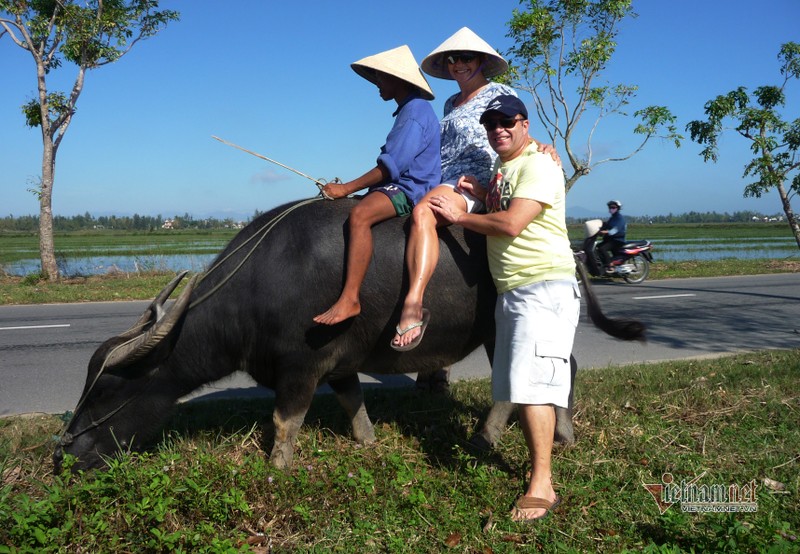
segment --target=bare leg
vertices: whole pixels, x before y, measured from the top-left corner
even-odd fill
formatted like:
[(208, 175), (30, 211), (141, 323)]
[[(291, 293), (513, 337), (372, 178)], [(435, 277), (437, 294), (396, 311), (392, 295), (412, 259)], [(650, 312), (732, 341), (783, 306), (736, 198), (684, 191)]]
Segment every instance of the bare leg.
[(373, 240), (371, 228), (375, 224), (396, 216), (395, 209), (388, 196), (380, 192), (367, 194), (351, 212), (349, 218), (349, 236), (347, 265), (345, 285), (339, 299), (326, 311), (314, 317), (313, 321), (320, 324), (333, 325), (359, 314), (360, 310), (359, 292), (369, 266), (373, 251)]
[[(420, 204), (414, 210), (412, 217), (413, 222), (406, 249), (406, 262), (409, 269), (409, 289), (404, 302), (400, 320), (398, 326), (404, 329), (422, 319), (423, 300), (424, 290), (432, 275), (438, 261), (439, 251), (436, 216), (426, 205)], [(393, 343), (399, 346), (404, 346), (409, 343), (419, 335), (421, 331), (418, 327), (402, 335), (396, 334)]]
[[(429, 207), (428, 202), (429, 198), (436, 195), (448, 195), (461, 202), (462, 208), (466, 208), (466, 203), (461, 195), (451, 187), (440, 185), (429, 192), (414, 209), (412, 215), (412, 224), (406, 249), (406, 261), (409, 273), (409, 289), (406, 296), (398, 326), (404, 329), (422, 319), (423, 299), (425, 290), (435, 270), (439, 257), (439, 244), (437, 228), (446, 224), (445, 220), (438, 218)], [(411, 343), (422, 331), (417, 328), (402, 335), (396, 334), (392, 343), (401, 347)]]
[[(552, 405), (520, 405), (519, 417), (522, 430), (529, 450), (532, 469), (530, 483), (524, 496), (544, 499), (551, 502), (556, 500), (557, 496), (552, 486), (551, 473), (551, 458), (555, 425), (555, 412)], [(546, 510), (539, 508), (521, 509), (515, 507), (512, 513), (512, 520), (527, 520), (540, 518), (546, 514)]]

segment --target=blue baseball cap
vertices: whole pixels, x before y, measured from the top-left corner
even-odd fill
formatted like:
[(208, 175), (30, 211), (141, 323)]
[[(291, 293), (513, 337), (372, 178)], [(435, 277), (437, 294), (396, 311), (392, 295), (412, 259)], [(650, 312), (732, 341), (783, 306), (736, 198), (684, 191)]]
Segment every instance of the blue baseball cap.
[(497, 112), (507, 117), (514, 117), (519, 114), (528, 120), (528, 113), (525, 104), (517, 97), (513, 95), (499, 95), (490, 101), (480, 118), (479, 122), (484, 123), (490, 114), (490, 112)]

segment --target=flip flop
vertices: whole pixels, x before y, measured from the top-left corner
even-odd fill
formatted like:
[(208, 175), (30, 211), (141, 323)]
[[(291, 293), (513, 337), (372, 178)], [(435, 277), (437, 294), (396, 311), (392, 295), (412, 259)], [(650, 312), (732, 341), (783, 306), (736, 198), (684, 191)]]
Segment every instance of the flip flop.
[(531, 522), (544, 519), (562, 502), (559, 496), (552, 502), (543, 498), (522, 496), (515, 501), (514, 507), (518, 510), (531, 509), (544, 509), (545, 513), (539, 517), (518, 519), (514, 521), (520, 522)]
[(402, 336), (412, 330), (417, 328), (421, 328), (420, 334), (409, 343), (403, 346), (394, 344), (394, 339), (390, 340), (390, 345), (394, 350), (402, 352), (411, 350), (417, 347), (421, 341), (427, 327), (430, 318), (430, 314), (429, 310), (422, 308), (422, 320), (411, 324), (404, 329), (400, 329), (399, 325), (395, 327), (398, 335)]

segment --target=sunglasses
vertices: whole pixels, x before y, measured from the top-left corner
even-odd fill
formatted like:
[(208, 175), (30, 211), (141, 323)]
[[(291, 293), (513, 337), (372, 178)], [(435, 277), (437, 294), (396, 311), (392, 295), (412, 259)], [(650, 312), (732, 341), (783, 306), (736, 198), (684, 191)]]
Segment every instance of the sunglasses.
[(446, 61), (450, 64), (454, 64), (460, 61), (465, 64), (472, 62), (473, 60), (477, 58), (477, 54), (467, 53), (454, 53), (446, 56)]
[(524, 118), (498, 118), (488, 120), (483, 124), (484, 128), (488, 131), (492, 131), (496, 129), (498, 125), (505, 129), (510, 129), (516, 126), (517, 122), (524, 120)]

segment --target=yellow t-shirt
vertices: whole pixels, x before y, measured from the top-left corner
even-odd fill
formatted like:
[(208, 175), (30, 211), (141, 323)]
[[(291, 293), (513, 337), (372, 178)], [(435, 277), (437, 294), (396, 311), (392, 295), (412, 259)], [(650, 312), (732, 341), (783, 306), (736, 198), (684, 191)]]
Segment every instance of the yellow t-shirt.
[(538, 152), (533, 142), (520, 156), (506, 163), (498, 158), (495, 162), (492, 179), (486, 200), (487, 212), (507, 210), (512, 198), (522, 198), (538, 201), (543, 207), (541, 212), (517, 237), (501, 236), (488, 236), (487, 243), (489, 265), (498, 293), (541, 281), (573, 278), (575, 274), (575, 264), (567, 232), (565, 220), (565, 185), (562, 171), (549, 155)]

